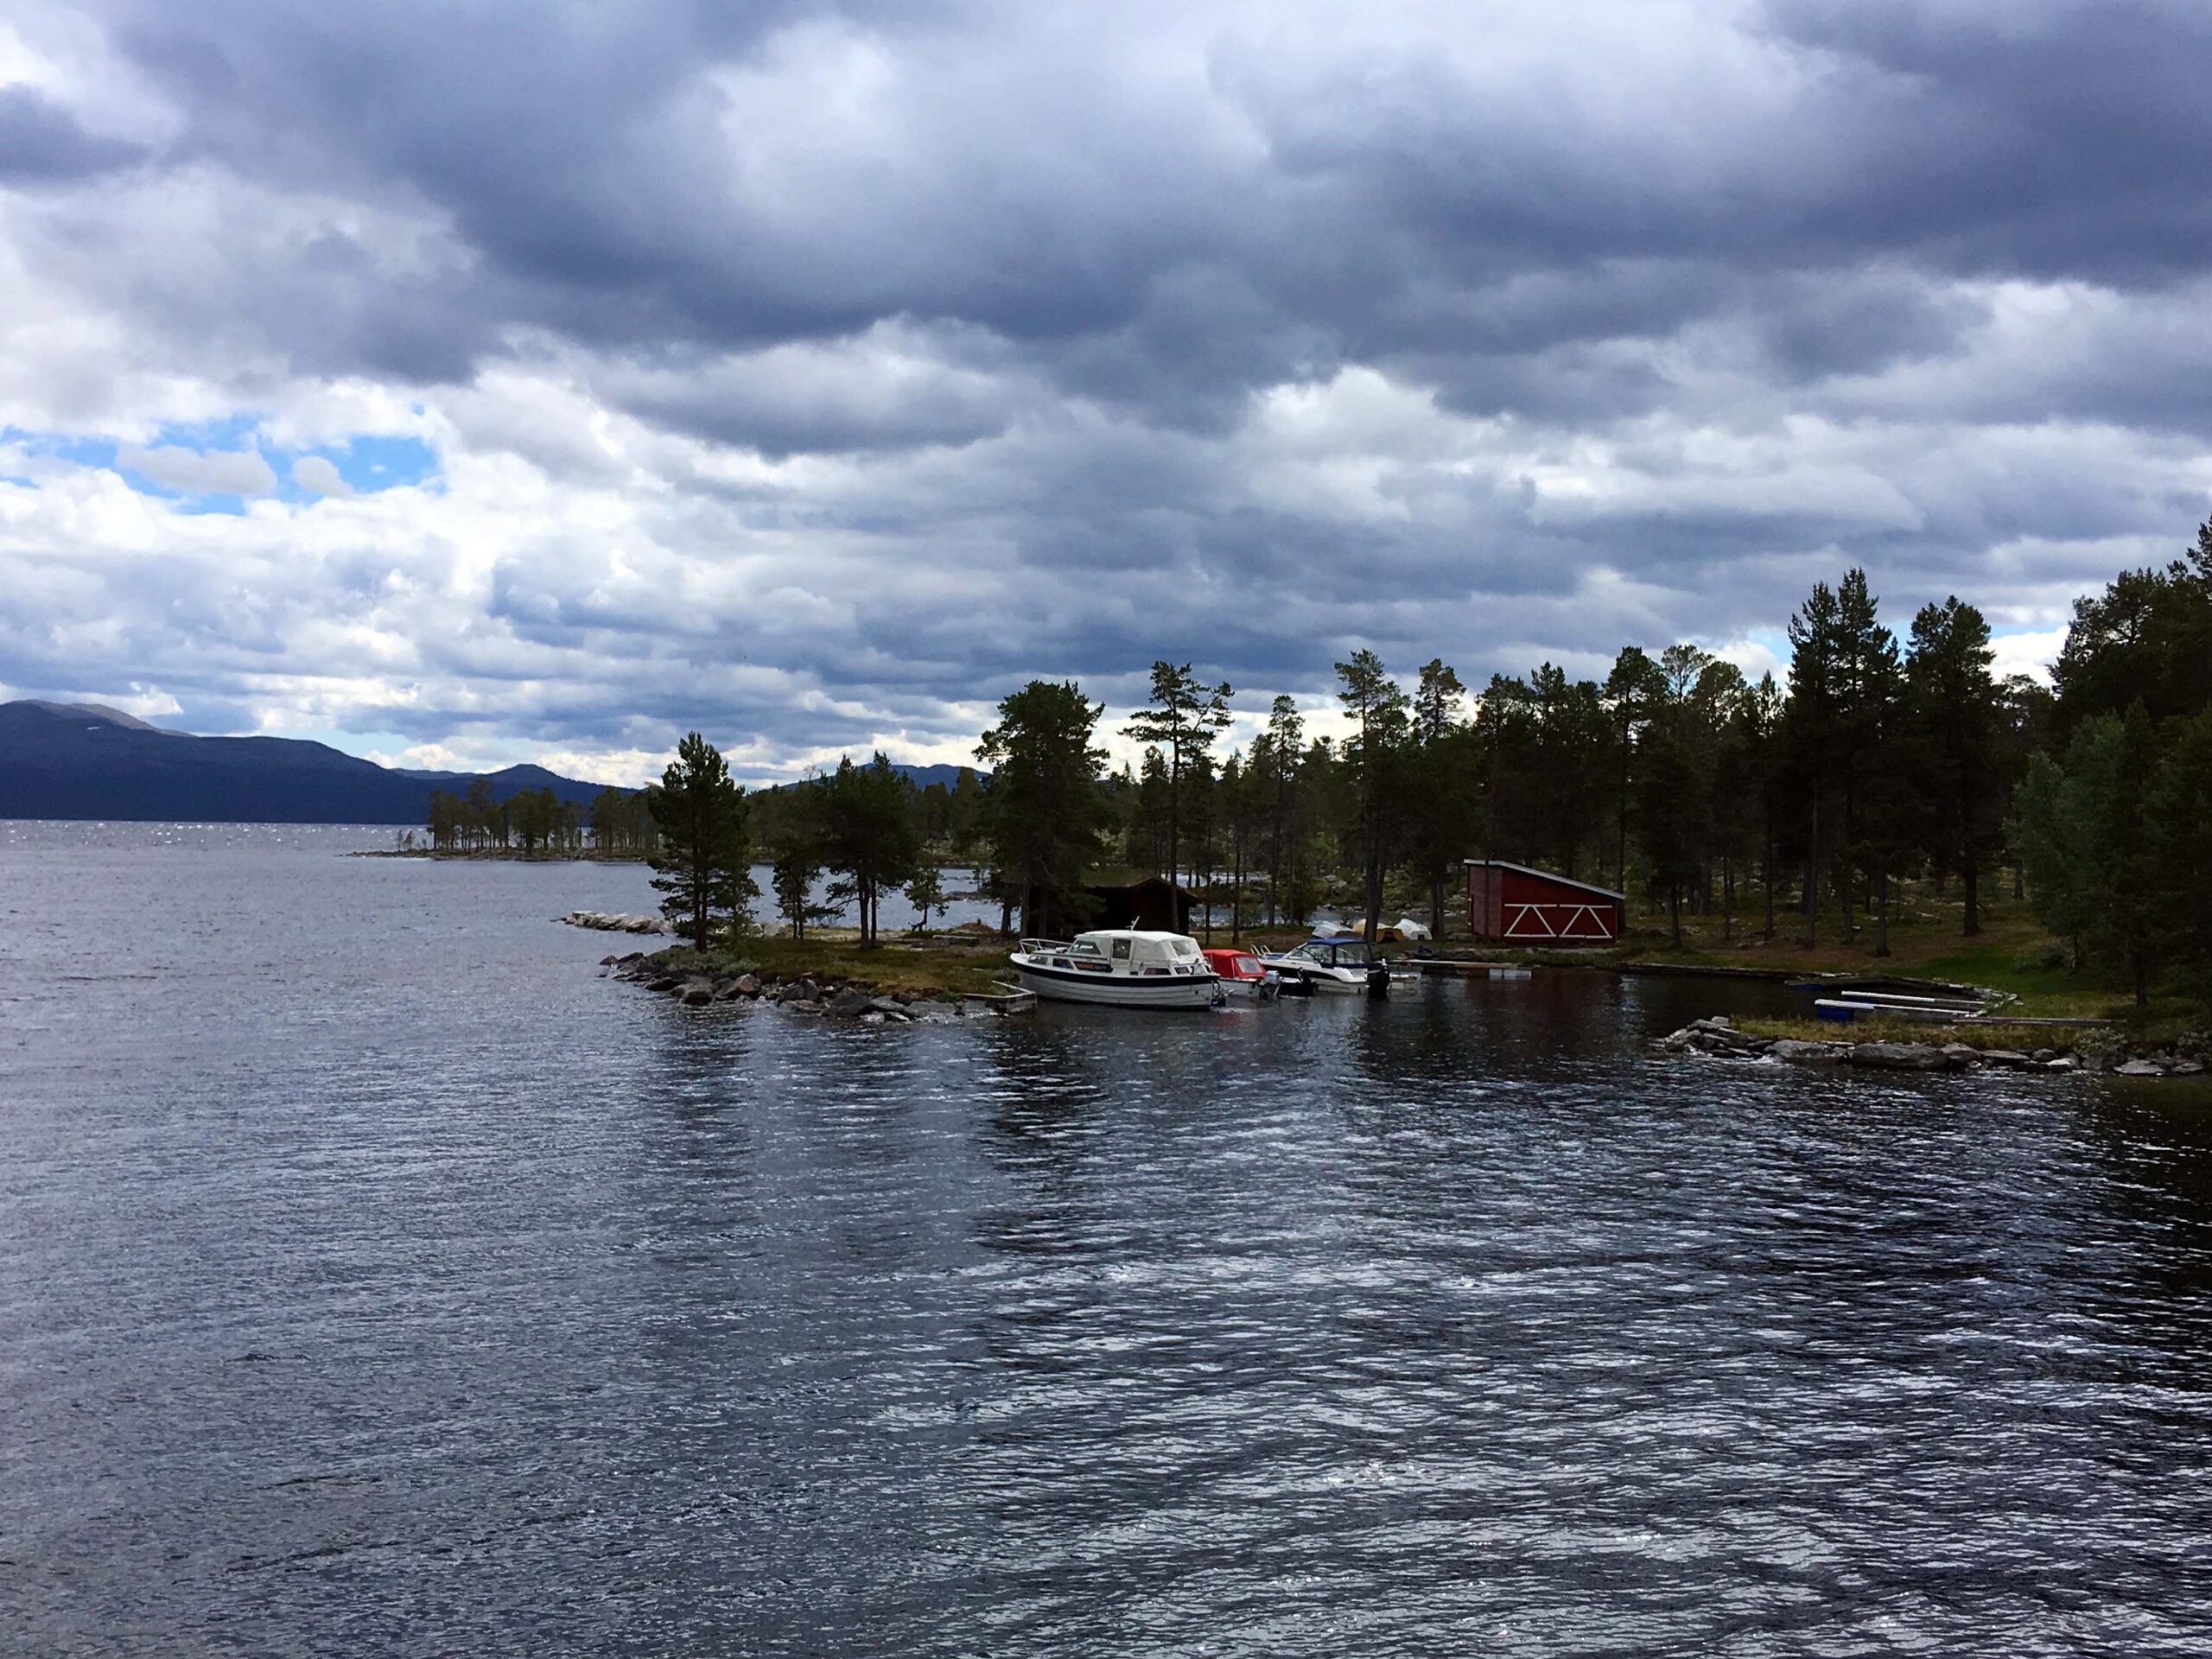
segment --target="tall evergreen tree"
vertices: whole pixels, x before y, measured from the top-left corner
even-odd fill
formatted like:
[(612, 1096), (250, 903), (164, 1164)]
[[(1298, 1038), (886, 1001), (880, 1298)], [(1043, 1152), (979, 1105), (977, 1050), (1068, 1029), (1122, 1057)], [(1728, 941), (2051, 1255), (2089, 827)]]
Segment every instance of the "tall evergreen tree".
[(749, 899), (757, 893), (750, 874), (747, 813), (743, 790), (732, 780), (721, 753), (696, 731), (686, 735), (658, 785), (648, 786), (646, 798), (658, 841), (651, 860), (653, 888), (664, 894), (663, 912), (685, 927), (695, 949), (710, 949), (713, 917), (718, 912), (728, 917), (733, 933), (744, 931)]
[(825, 872), (820, 780), (811, 779), (772, 792), (778, 808), (764, 836), (776, 907), (792, 939), (803, 941), (809, 928), (834, 922), (839, 913), (837, 906), (819, 902), (814, 897), (816, 883)]
[(1294, 697), (1279, 694), (1273, 701), (1268, 727), (1255, 745), (1252, 768), (1266, 794), (1267, 922), (1272, 927), (1278, 920), (1280, 894), (1300, 837), (1298, 788), (1305, 744), (1303, 723)]
[(1455, 671), (1438, 658), (1422, 666), (1411, 710), (1412, 749), (1408, 758), (1408, 798), (1402, 804), (1410, 860), (1430, 895), (1430, 928), (1440, 939), (1446, 932), (1446, 890), (1465, 850), (1464, 841), (1470, 810), (1473, 760), (1469, 737), (1459, 714), (1466, 692)]
[(1380, 657), (1364, 648), (1336, 666), (1340, 683), (1338, 700), (1354, 722), (1355, 731), (1345, 745), (1345, 762), (1351, 771), (1357, 800), (1357, 838), (1363, 876), (1363, 937), (1370, 946), (1376, 939), (1389, 855), (1389, 808), (1402, 760), (1408, 725), (1409, 702), (1403, 690), (1389, 677)]
[(1057, 936), (1070, 921), (1084, 919), (1083, 875), (1094, 859), (1109, 814), (1099, 783), (1107, 755), (1093, 741), (1103, 705), (1090, 703), (1074, 682), (1055, 683), (1037, 679), (1000, 702), (998, 724), (981, 735), (976, 755), (994, 771), (982, 829), (994, 866), (1020, 893), (1026, 931), (1038, 937)]
[(863, 948), (877, 944), (880, 894), (884, 890), (899, 887), (912, 879), (920, 862), (921, 842), (906, 782), (879, 751), (867, 766), (856, 766), (849, 757), (842, 758), (836, 771), (819, 784), (823, 863), (841, 878), (829, 888), (832, 899), (856, 904)]
[(1783, 749), (1785, 700), (1770, 671), (1749, 690), (1744, 707), (1746, 764), (1758, 819), (1760, 874), (1764, 912), (1763, 938), (1770, 942), (1776, 933), (1781, 797), (1788, 778)]
[(1835, 594), (1820, 582), (1786, 627), (1792, 651), (1786, 715), (1787, 741), (1793, 782), (1802, 793), (1805, 863), (1802, 896), (1802, 943), (1809, 947), (1817, 942), (1822, 860), (1834, 833), (1823, 823), (1823, 807), (1834, 767), (1834, 751), (1837, 737), (1840, 668), (1836, 659), (1840, 616)]
[(2184, 987), (2212, 1004), (2212, 708), (2171, 721), (2164, 729), (2166, 747), (2149, 804), (2150, 849), (2154, 867), (2161, 951), (2178, 970)]
[(1953, 595), (1942, 605), (1926, 604), (1915, 616), (1905, 662), (1913, 727), (1920, 745), (1921, 775), (1934, 855), (1961, 876), (1964, 911), (1962, 933), (1970, 937), (1980, 932), (1980, 874), (1999, 841), (2000, 693), (1991, 671), (1993, 659), (1989, 627), (1980, 611)]
[(1122, 728), (1123, 734), (1142, 743), (1160, 747), (1166, 758), (1167, 778), (1167, 874), (1171, 881), (1179, 881), (1180, 833), (1185, 784), (1192, 761), (1208, 753), (1217, 733), (1230, 723), (1227, 700), (1232, 692), (1227, 682), (1208, 686), (1197, 680), (1189, 664), (1179, 666), (1160, 660), (1152, 664), (1149, 703)]
[(2077, 600), (2072, 626), (2053, 671), (2061, 728), (2068, 733), (2081, 721), (2100, 714), (2120, 716), (2139, 700), (2153, 721), (2190, 715), (2205, 705), (2207, 663), (2212, 663), (2212, 519), (2200, 527), (2193, 548), (2163, 569), (2124, 572), (2100, 594)]
[(1666, 895), (1673, 944), (1681, 944), (1681, 911), (1685, 887), (1697, 880), (1710, 834), (1709, 732), (1694, 692), (1713, 658), (1694, 645), (1677, 645), (1665, 650), (1655, 669), (1656, 700), (1649, 707), (1637, 772), (1637, 823), (1655, 888)]
[(2149, 822), (2158, 771), (2152, 720), (2139, 701), (2122, 717), (2091, 715), (2077, 725), (2061, 763), (2040, 753), (2032, 760), (2016, 802), (2013, 836), (2025, 861), (2031, 903), (2045, 926), (2075, 944), (2077, 962), (2099, 958), (2116, 963), (2128, 976), (2139, 1004), (2146, 1002), (2164, 925), (2158, 843)]
[(1897, 690), (1897, 652), (1894, 635), (1878, 620), (1878, 606), (1862, 568), (1847, 570), (1837, 591), (1833, 652), (1834, 671), (1831, 741), (1835, 749), (1833, 773), (1837, 784), (1839, 807), (1836, 871), (1845, 932), (1853, 933), (1855, 877), (1867, 854), (1860, 808), (1876, 775), (1885, 764), (1881, 736), (1891, 727), (1890, 705)]
[(1611, 713), (1617, 774), (1615, 887), (1625, 893), (1632, 759), (1638, 735), (1665, 694), (1660, 670), (1640, 647), (1628, 646), (1618, 652), (1603, 691)]

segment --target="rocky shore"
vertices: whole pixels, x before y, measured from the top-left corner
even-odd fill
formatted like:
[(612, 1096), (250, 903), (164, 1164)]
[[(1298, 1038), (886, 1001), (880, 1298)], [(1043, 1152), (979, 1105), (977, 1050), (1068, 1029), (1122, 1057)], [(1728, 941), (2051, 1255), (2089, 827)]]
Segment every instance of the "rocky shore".
[(1649, 1045), (1654, 1057), (1775, 1061), (1799, 1065), (1904, 1071), (1996, 1071), (2103, 1074), (2137, 1077), (2183, 1077), (2203, 1074), (2209, 1049), (2202, 1035), (2185, 1038), (2153, 1052), (2133, 1051), (2117, 1032), (2100, 1028), (2064, 1046), (2018, 1049), (1980, 1046), (1962, 1042), (1811, 1040), (1768, 1038), (1738, 1029), (1727, 1016), (1699, 1020)]
[(849, 1020), (863, 1025), (957, 1022), (963, 1020), (1004, 1017), (1027, 1006), (1021, 997), (934, 996), (916, 993), (884, 993), (833, 978), (808, 976), (783, 980), (754, 971), (690, 972), (672, 969), (664, 960), (639, 952), (602, 958), (601, 968), (608, 976), (638, 983), (695, 1008), (746, 1002), (775, 1006), (792, 1014)]
[(581, 911), (574, 911), (558, 919), (564, 925), (585, 929), (638, 934), (669, 934), (674, 932), (674, 925), (658, 915), (631, 915)]

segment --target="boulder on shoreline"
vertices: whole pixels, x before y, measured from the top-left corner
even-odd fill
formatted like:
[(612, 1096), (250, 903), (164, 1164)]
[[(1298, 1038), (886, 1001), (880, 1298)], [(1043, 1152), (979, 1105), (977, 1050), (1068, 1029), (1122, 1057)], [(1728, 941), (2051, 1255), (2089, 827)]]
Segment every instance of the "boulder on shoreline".
[(1980, 1047), (1956, 1040), (1939, 1046), (1930, 1043), (1763, 1038), (1738, 1029), (1726, 1016), (1698, 1020), (1649, 1044), (1649, 1052), (1659, 1058), (1693, 1056), (1721, 1059), (1749, 1059), (1799, 1065), (1846, 1066), (1869, 1071), (2034, 1071), (2111, 1074), (2131, 1078), (2197, 1076), (2205, 1072), (2203, 1037), (2187, 1038), (2152, 1052), (2129, 1052), (2114, 1027), (2098, 1027), (2078, 1052), (2046, 1047), (2031, 1052)]
[(599, 931), (618, 931), (636, 934), (669, 934), (674, 931), (673, 925), (661, 917), (653, 915), (636, 916), (602, 912), (576, 911), (559, 918), (563, 925)]
[(854, 1023), (871, 1026), (957, 1023), (964, 1017), (1004, 1018), (1010, 1009), (978, 997), (962, 998), (950, 993), (880, 992), (871, 987), (806, 976), (782, 981), (741, 964), (696, 959), (689, 951), (664, 950), (648, 955), (640, 951), (601, 958), (600, 973), (673, 996), (684, 1007), (704, 1007), (759, 1001), (794, 1014), (832, 1015)]

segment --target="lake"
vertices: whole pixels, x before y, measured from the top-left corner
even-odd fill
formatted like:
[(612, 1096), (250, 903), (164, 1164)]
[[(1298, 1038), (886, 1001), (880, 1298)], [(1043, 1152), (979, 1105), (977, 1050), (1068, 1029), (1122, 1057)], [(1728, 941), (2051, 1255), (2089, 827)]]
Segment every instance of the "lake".
[(306, 1654), (2201, 1654), (2211, 1642), (2212, 1122), (2202, 1093), (2062, 1078), (1872, 1078), (1640, 1058), (1646, 1038), (1772, 990), (1573, 972), (1178, 1017), (1046, 1007), (1033, 1019), (865, 1029), (748, 1007), (694, 1011), (597, 975), (622, 942), (551, 924), (569, 909), (649, 909), (639, 868), (347, 859), (387, 830), (0, 823), (0, 1647), (27, 1653)]

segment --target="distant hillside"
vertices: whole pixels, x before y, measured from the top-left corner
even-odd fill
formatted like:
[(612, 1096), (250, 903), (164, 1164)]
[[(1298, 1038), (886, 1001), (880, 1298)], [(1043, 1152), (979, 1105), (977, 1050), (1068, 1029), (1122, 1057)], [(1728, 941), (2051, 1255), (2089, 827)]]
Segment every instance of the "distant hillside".
[[(261, 737), (204, 737), (164, 731), (100, 705), (18, 701), (0, 704), (0, 818), (264, 823), (423, 823), (432, 791), (465, 791), (475, 774), (393, 770), (312, 741)], [(486, 774), (498, 800), (528, 789), (550, 788), (563, 800), (587, 805), (603, 785), (561, 777), (526, 764)]]
[(988, 781), (990, 774), (977, 768), (946, 764), (918, 765), (893, 763), (893, 769), (909, 779), (918, 789), (940, 784), (949, 789), (956, 784), (959, 772), (963, 770), (975, 771), (979, 781)]

